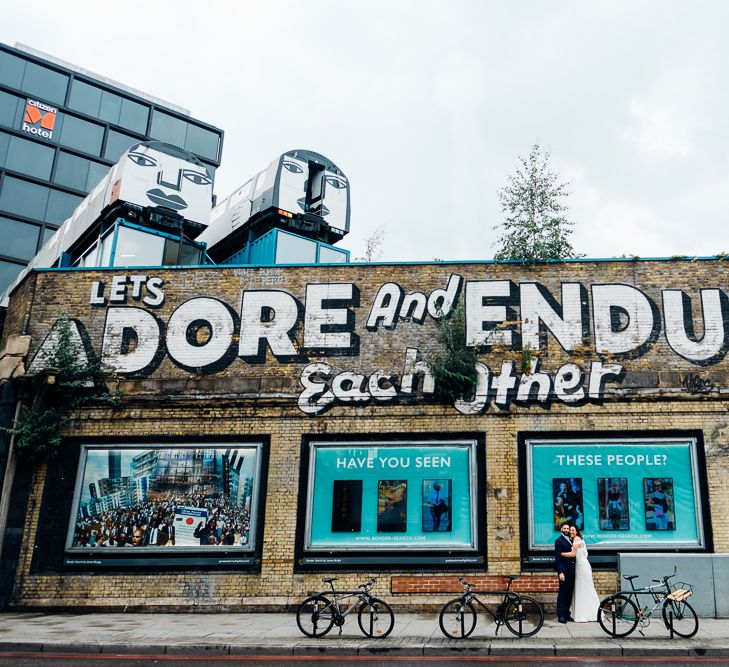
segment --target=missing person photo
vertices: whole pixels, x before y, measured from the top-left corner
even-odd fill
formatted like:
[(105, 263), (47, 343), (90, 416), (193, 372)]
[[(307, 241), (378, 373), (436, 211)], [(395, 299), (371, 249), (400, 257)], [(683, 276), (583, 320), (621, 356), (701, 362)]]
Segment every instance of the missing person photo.
[(447, 532), (452, 530), (452, 512), (451, 479), (426, 480), (423, 483), (423, 494), (422, 527), (423, 532)]
[(628, 494), (628, 479), (623, 477), (598, 478), (597, 484), (600, 531), (622, 531), (630, 529)]
[(377, 531), (385, 533), (398, 532), (406, 532), (407, 528), (407, 480), (379, 480), (378, 485), (378, 500)]
[(583, 501), (582, 478), (553, 478), (552, 483), (554, 503), (554, 530), (559, 532), (562, 525), (566, 523), (572, 524), (581, 530), (584, 526)]
[(332, 526), (332, 532), (347, 532), (352, 533), (361, 531), (362, 490), (363, 486), (362, 480), (334, 480), (333, 485)]
[(671, 531), (676, 530), (676, 524), (674, 498), (673, 478), (643, 478), (645, 508), (646, 530)]

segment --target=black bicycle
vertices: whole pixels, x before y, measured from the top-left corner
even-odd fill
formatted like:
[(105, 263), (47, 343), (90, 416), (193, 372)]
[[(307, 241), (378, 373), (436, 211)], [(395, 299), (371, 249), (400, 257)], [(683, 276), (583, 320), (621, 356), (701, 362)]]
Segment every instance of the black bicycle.
[(306, 598), (299, 607), (296, 617), (298, 627), (304, 635), (314, 638), (324, 637), (333, 626), (337, 626), (341, 635), (343, 625), (347, 616), (358, 610), (357, 618), (360, 629), (367, 638), (385, 638), (390, 634), (394, 626), (394, 615), (390, 606), (384, 601), (371, 595), (369, 591), (374, 587), (376, 581), (373, 577), (353, 591), (338, 591), (334, 589), (333, 583), (337, 578), (323, 578), (322, 582), (329, 585), (331, 590), (317, 593)]
[[(621, 590), (601, 601), (598, 611), (598, 621), (603, 630), (609, 635), (616, 638), (626, 637), (640, 625), (639, 631), (643, 634), (643, 630), (649, 625), (652, 615), (660, 608), (663, 623), (669, 631), (683, 638), (693, 637), (698, 630), (699, 624), (696, 613), (687, 600), (693, 593), (693, 586), (684, 582), (670, 584), (669, 580), (676, 576), (676, 566), (673, 574), (653, 580), (654, 585), (636, 588), (633, 581), (639, 575), (624, 575), (623, 578), (630, 582), (631, 590)], [(641, 598), (645, 601), (649, 598), (652, 606), (641, 604)]]
[[(512, 583), (518, 576), (507, 576), (509, 582), (505, 590), (473, 591), (473, 585), (462, 577), (458, 580), (464, 588), (463, 595), (446, 603), (441, 610), (439, 618), (440, 629), (449, 638), (465, 638), (471, 635), (475, 628), (477, 619), (474, 602), (493, 618), (496, 624), (495, 634), (497, 635), (502, 624), (518, 637), (529, 637), (535, 635), (542, 627), (544, 620), (543, 608), (534, 598), (511, 591)], [(502, 596), (495, 611), (490, 610), (476, 595)]]

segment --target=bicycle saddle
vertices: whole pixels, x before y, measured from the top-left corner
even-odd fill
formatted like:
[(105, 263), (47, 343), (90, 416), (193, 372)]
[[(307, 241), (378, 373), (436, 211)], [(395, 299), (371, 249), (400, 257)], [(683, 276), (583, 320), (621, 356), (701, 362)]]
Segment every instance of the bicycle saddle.
[(623, 575), (623, 578), (629, 581), (639, 577), (639, 575)]
[(505, 575), (505, 579), (506, 578), (512, 581), (517, 579), (520, 577), (517, 575)]
[(330, 583), (333, 582), (337, 580), (337, 578), (333, 578), (329, 577), (331, 578), (322, 578), (322, 582), (326, 583)]

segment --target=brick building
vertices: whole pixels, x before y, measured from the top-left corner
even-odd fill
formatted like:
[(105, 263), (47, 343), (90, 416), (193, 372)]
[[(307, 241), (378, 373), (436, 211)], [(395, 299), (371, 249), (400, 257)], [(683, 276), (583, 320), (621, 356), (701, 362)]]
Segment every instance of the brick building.
[[(59, 458), (36, 466), (18, 465), (6, 530), (20, 535), (10, 608), (280, 609), (320, 586), (320, 577), (335, 574), (346, 587), (376, 575), (377, 593), (401, 608), (424, 608), (443, 601), (463, 573), (489, 586), (503, 583), (499, 575), (522, 574), (518, 586), (551, 604), (557, 584), (551, 568), (553, 543), (563, 521), (577, 522), (587, 537), (599, 592), (614, 590), (619, 553), (708, 554), (729, 552), (729, 495), (722, 480), (729, 463), (729, 418), (726, 410), (728, 309), (722, 281), (728, 266), (720, 257), (694, 260), (583, 260), (538, 264), (484, 262), (243, 268), (229, 267), (163, 268), (129, 274), (116, 269), (48, 270), (32, 273), (13, 294), (5, 321), (3, 378), (40, 370), (58, 340), (58, 319), (67, 314), (82, 355), (97, 356), (108, 369), (107, 388), (123, 392), (119, 405), (90, 404), (70, 415)], [(444, 352), (438, 322), (459, 303), (464, 323), (458, 334), (477, 354), (478, 383), (471, 396), (445, 400), (428, 367)]]

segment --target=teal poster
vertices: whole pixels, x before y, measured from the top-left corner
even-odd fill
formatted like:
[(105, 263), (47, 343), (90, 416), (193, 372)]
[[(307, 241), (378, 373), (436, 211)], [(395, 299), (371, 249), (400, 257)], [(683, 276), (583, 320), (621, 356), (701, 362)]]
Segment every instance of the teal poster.
[(358, 447), (317, 445), (312, 447), (307, 547), (311, 549), (341, 549), (404, 548), (409, 549), (472, 548), (474, 544), (474, 450), (472, 444)]
[(563, 523), (575, 524), (583, 533), (590, 546), (619, 549), (665, 547), (690, 548), (704, 545), (696, 470), (695, 441), (642, 440), (590, 442), (560, 441), (528, 443), (529, 467), (531, 479), (530, 518), (531, 548), (552, 547)]

